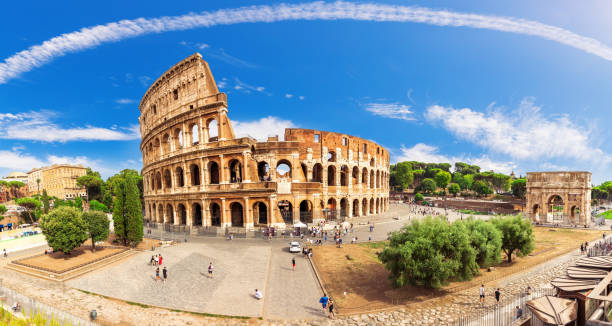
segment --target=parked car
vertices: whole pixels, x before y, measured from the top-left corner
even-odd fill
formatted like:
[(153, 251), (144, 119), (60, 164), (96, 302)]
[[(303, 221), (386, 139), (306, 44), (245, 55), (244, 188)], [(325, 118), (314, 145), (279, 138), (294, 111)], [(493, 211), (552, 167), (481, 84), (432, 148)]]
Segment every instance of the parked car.
[(289, 252), (294, 253), (299, 253), (301, 252), (301, 248), (299, 242), (294, 242), (296, 241), (289, 243)]

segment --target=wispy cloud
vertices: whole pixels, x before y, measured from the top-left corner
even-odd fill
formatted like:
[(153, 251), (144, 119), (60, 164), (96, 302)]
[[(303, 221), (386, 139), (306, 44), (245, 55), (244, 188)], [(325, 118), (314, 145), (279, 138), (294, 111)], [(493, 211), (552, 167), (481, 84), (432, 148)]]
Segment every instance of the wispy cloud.
[(293, 128), (297, 126), (292, 121), (286, 120), (271, 116), (269, 116), (253, 121), (233, 121), (233, 126), (237, 137), (242, 137), (249, 136), (259, 140), (265, 140), (269, 136), (279, 135), (283, 140), (285, 128)]
[(233, 89), (249, 94), (253, 92), (262, 93), (266, 94), (267, 95), (271, 95), (270, 93), (266, 92), (265, 91), (265, 87), (261, 86), (254, 86), (246, 83), (237, 78), (234, 79), (234, 84)]
[(299, 98), (298, 96), (299, 100), (303, 100), (306, 98), (303, 96), (299, 96)]
[(258, 66), (245, 60), (236, 57), (229, 54), (222, 48), (217, 48), (213, 47), (208, 44), (195, 42), (180, 41), (179, 44), (189, 48), (195, 49), (202, 50), (203, 57), (207, 60), (211, 58), (218, 60), (237, 67), (246, 68), (257, 68)]
[(590, 136), (591, 132), (586, 128), (577, 125), (566, 115), (554, 118), (545, 117), (540, 112), (540, 107), (534, 104), (533, 98), (526, 98), (521, 101), (519, 108), (510, 114), (506, 114), (496, 108), (489, 108), (489, 112), (485, 113), (476, 111), (470, 108), (464, 108), (458, 109), (436, 105), (430, 106), (425, 113), (426, 119), (432, 123), (440, 125), (459, 138), (469, 141), (493, 152), (505, 154), (517, 159), (532, 160), (543, 158), (568, 158), (580, 160), (592, 160), (610, 162), (612, 158), (600, 149), (592, 145), (593, 141)]
[(9, 80), (67, 54), (93, 48), (105, 43), (114, 42), (147, 34), (242, 23), (273, 22), (292, 20), (337, 20), (346, 19), (364, 21), (389, 22), (404, 22), (421, 23), (439, 26), (467, 27), (500, 31), (534, 36), (557, 42), (600, 57), (605, 60), (612, 61), (612, 48), (593, 38), (583, 36), (562, 28), (524, 19), (456, 12), (419, 7), (366, 3), (339, 2), (329, 3), (323, 2), (253, 6), (182, 15), (147, 19), (139, 18), (83, 28), (77, 31), (60, 35), (8, 57), (0, 65), (0, 83), (5, 83)]
[(33, 111), (24, 113), (12, 114), (0, 114), (0, 139), (30, 140), (33, 141), (50, 142), (89, 141), (132, 140), (140, 138), (138, 125), (135, 125), (119, 129), (89, 126), (64, 128), (52, 122), (51, 118), (56, 116), (56, 112), (44, 110), (45, 111)]
[(119, 104), (130, 104), (135, 102), (135, 100), (131, 99), (124, 98), (120, 99), (117, 99), (115, 102)]
[(416, 120), (412, 115), (414, 113), (410, 110), (410, 106), (398, 103), (369, 103), (365, 105), (366, 111), (370, 112), (375, 115), (381, 116), (387, 118), (405, 120)]
[(293, 97), (293, 95), (288, 93), (286, 95), (285, 93), (285, 98), (289, 99)]

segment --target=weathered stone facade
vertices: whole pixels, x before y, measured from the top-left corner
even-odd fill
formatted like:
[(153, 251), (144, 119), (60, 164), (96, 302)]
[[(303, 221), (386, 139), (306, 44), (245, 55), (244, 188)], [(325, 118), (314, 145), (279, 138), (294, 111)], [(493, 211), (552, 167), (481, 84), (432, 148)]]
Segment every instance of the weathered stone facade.
[(273, 226), (282, 227), (302, 221), (308, 223), (327, 218), (360, 216), (381, 213), (388, 209), (389, 152), (376, 143), (352, 136), (331, 132), (303, 129), (285, 129), (284, 141), (279, 141), (278, 136), (269, 138), (265, 143), (249, 137), (236, 138), (229, 118), (226, 94), (219, 92), (207, 63), (196, 53), (175, 65), (157, 79), (145, 94), (140, 104), (140, 128), (142, 140), (145, 218), (154, 222), (201, 227), (234, 227)]
[(590, 217), (591, 213), (591, 208), (590, 204), (591, 196), (591, 172), (527, 172), (527, 208), (529, 217), (535, 222), (548, 223), (558, 223), (580, 225), (590, 225), (592, 221)]

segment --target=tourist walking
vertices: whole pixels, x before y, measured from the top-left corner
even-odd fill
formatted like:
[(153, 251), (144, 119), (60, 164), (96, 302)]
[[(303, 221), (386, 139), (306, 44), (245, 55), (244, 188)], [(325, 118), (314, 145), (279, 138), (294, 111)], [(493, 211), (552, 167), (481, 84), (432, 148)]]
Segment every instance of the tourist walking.
[(523, 313), (522, 309), (518, 306), (516, 306), (516, 320), (518, 320), (522, 318), (522, 313)]
[(329, 311), (329, 318), (332, 319), (333, 319), (334, 315), (334, 303), (333, 299), (329, 299), (328, 309)]
[(321, 297), (319, 301), (322, 305), (322, 310), (325, 315), (325, 310), (326, 310), (329, 299), (327, 295), (324, 293), (322, 297)]
[(156, 281), (159, 281), (160, 279), (160, 272), (159, 267), (156, 268), (155, 277)]
[(7, 254), (6, 249), (3, 249), (3, 254), (4, 258), (7, 258)]
[(163, 255), (159, 254), (159, 265), (162, 265), (162, 256)]
[(296, 262), (295, 261), (295, 257), (292, 257), (292, 266), (293, 272), (295, 270), (295, 266)]
[(496, 304), (499, 304), (500, 300), (500, 297), (501, 293), (499, 288), (497, 288), (494, 294), (495, 294)]
[(213, 276), (213, 272), (214, 268), (212, 262), (210, 262), (208, 268), (208, 277), (212, 278)]
[(154, 266), (155, 259), (153, 254), (150, 261), (150, 265), (153, 266)]
[(163, 272), (163, 281), (166, 282), (168, 274), (166, 267), (164, 265)]
[(480, 300), (480, 301), (483, 305), (485, 301), (485, 291), (484, 284), (482, 284), (479, 290)]

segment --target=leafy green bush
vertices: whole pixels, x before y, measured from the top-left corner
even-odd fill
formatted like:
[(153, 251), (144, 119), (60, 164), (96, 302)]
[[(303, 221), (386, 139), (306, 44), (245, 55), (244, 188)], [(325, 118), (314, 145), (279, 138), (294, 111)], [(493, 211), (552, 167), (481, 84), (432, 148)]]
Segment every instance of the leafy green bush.
[(45, 236), (48, 243), (55, 251), (59, 251), (69, 255), (71, 251), (81, 245), (87, 240), (88, 236), (87, 232), (88, 228), (86, 223), (82, 216), (81, 212), (76, 208), (70, 207), (60, 207), (43, 216), (41, 220), (41, 227), (42, 231)]
[(476, 262), (482, 267), (488, 267), (501, 261), (502, 232), (491, 223), (478, 219), (469, 218), (465, 223), (470, 233), (471, 245), (476, 251)]
[(493, 224), (502, 234), (502, 249), (507, 256), (509, 264), (512, 261), (512, 254), (516, 251), (520, 258), (534, 251), (535, 245), (535, 240), (532, 227), (531, 222), (520, 215), (499, 217), (491, 220)]
[(416, 193), (414, 197), (414, 198), (416, 202), (420, 202), (424, 200), (424, 196), (420, 193)]
[(89, 204), (90, 206), (90, 210), (97, 211), (99, 211), (107, 213), (109, 212), (109, 208), (104, 204), (96, 200), (91, 200)]

